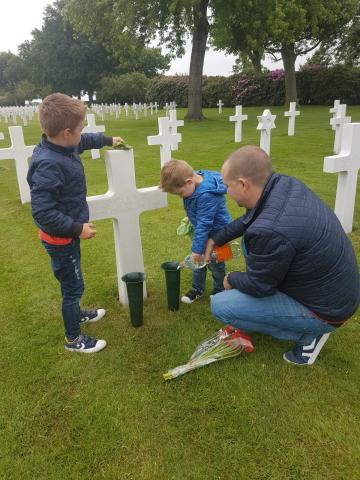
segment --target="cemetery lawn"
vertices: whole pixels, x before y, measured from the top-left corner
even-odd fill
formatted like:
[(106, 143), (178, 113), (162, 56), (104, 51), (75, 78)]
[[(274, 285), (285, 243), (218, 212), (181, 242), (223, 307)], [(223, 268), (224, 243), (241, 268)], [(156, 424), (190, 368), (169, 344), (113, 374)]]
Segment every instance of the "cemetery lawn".
[[(107, 339), (108, 345), (104, 351), (93, 355), (77, 355), (64, 351), (59, 288), (50, 270), (49, 260), (38, 240), (29, 205), (20, 205), (14, 161), (0, 161), (0, 214), (1, 222), (0, 253), (1, 400), (0, 421), (0, 478), (4, 479), (181, 480), (283, 479), (332, 480), (359, 478), (360, 452), (360, 364), (359, 353), (360, 313), (330, 337), (314, 366), (301, 368), (285, 363), (281, 356), (292, 344), (253, 334), (254, 353), (210, 365), (167, 383), (163, 381), (162, 374), (170, 368), (187, 362), (197, 344), (221, 327), (210, 314), (208, 295), (211, 287), (209, 278), (207, 295), (192, 305), (181, 305), (179, 312), (169, 312), (166, 306), (164, 277), (159, 265), (166, 260), (181, 260), (190, 250), (190, 242), (176, 235), (176, 228), (184, 214), (180, 198), (168, 196), (168, 208), (141, 214), (141, 229), (149, 295), (144, 308), (144, 326), (136, 330), (130, 325), (128, 309), (118, 304), (114, 246), (111, 220), (97, 222), (97, 238), (82, 243), (82, 262), (86, 288), (83, 300), (83, 306), (107, 308), (107, 315), (101, 322), (83, 327), (85, 333)], [(284, 108), (270, 108), (277, 116), (271, 139), (271, 154), (276, 172), (293, 175), (306, 183), (330, 206), (334, 205), (337, 175), (322, 173), (323, 157), (332, 154), (334, 134), (329, 125), (329, 107), (301, 107), (301, 116), (296, 118), (295, 137), (288, 137)], [(208, 120), (202, 123), (187, 122), (180, 130), (183, 140), (173, 158), (185, 159), (196, 168), (219, 169), (227, 155), (240, 145), (259, 144), (256, 115), (261, 115), (262, 107), (243, 109), (250, 117), (243, 125), (243, 143), (234, 144), (234, 125), (228, 119), (235, 109), (224, 109), (220, 116), (215, 109), (204, 110)], [(147, 146), (146, 137), (158, 133), (156, 117), (146, 117), (138, 120), (110, 117), (105, 121), (107, 135), (122, 135), (134, 148), (138, 188), (156, 185), (159, 180), (159, 146)], [(107, 184), (103, 159), (92, 160), (88, 151), (83, 157), (86, 170), (89, 196), (106, 192)], [(350, 237), (360, 261), (360, 184), (359, 180), (353, 231)], [(34, 119), (24, 130), (26, 145), (37, 143), (40, 135), (39, 125)], [(191, 271), (182, 271), (182, 292), (190, 286)], [(360, 123), (360, 107), (349, 107), (347, 114)], [(0, 130), (6, 134), (0, 148), (10, 145), (6, 125), (0, 122)], [(229, 208), (234, 218), (243, 212), (230, 200)], [(234, 262), (228, 269), (243, 268), (243, 261)], [(186, 111), (178, 110), (178, 118), (182, 119)]]

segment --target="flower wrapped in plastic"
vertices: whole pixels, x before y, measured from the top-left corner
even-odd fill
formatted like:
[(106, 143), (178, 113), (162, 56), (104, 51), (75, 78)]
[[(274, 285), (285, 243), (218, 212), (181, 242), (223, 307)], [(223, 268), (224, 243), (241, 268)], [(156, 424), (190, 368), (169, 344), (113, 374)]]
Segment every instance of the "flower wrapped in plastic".
[(237, 329), (231, 326), (227, 326), (222, 329), (218, 330), (215, 334), (198, 345), (195, 351), (187, 364), (171, 369), (163, 375), (165, 380), (170, 380), (197, 368), (210, 364), (214, 362), (233, 357), (238, 355), (243, 352), (252, 352), (254, 349), (252, 342), (249, 336)]

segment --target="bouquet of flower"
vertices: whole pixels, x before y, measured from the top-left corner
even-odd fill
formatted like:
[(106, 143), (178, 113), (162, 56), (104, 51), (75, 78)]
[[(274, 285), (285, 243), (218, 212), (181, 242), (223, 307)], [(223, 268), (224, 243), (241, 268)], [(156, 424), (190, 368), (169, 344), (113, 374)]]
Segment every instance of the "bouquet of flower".
[(233, 357), (238, 355), (243, 352), (252, 352), (254, 348), (252, 343), (250, 337), (239, 330), (231, 326), (227, 326), (222, 329), (218, 330), (215, 334), (198, 345), (195, 351), (187, 364), (179, 366), (166, 372), (163, 376), (165, 380), (169, 380), (175, 378), (195, 369), (217, 361)]

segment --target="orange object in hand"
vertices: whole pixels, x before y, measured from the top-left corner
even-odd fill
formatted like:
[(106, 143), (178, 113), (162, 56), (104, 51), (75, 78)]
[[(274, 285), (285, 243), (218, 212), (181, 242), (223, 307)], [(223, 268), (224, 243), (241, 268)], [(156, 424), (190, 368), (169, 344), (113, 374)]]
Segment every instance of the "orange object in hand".
[(216, 245), (213, 250), (215, 254), (216, 258), (216, 262), (223, 262), (233, 258), (233, 253), (231, 247), (229, 243), (226, 243), (225, 245), (219, 246)]

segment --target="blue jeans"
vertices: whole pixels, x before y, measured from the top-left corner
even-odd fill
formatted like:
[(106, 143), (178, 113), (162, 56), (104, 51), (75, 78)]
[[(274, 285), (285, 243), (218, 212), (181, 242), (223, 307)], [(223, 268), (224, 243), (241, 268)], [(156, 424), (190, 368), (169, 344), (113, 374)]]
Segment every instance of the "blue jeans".
[(224, 288), (223, 286), (223, 282), (225, 275), (225, 265), (223, 262), (217, 263), (214, 262), (207, 265), (209, 266), (199, 269), (193, 271), (192, 282), (192, 288), (199, 290), (204, 293), (206, 281), (207, 268), (209, 268), (212, 274), (213, 280), (213, 293), (221, 292)]
[(76, 238), (70, 244), (62, 246), (52, 245), (42, 242), (47, 252), (51, 258), (51, 265), (55, 276), (59, 282), (61, 287), (62, 301), (62, 313), (65, 330), (65, 334), (68, 339), (74, 339), (81, 333), (79, 321), (80, 321), (80, 308), (79, 303), (84, 290), (84, 284), (81, 269), (80, 260), (81, 256), (80, 251), (80, 239)]
[[(271, 296), (260, 298), (251, 296), (243, 293), (235, 289), (231, 289), (218, 294), (212, 298), (211, 305), (211, 309), (214, 316), (220, 321), (238, 328), (247, 332), (256, 332), (266, 334), (282, 340), (288, 340), (293, 341), (300, 345), (309, 345), (316, 336), (333, 331), (334, 327), (318, 319), (311, 311), (291, 297), (279, 291)], [(246, 262), (247, 254), (244, 241), (242, 243), (242, 250)]]
[(300, 345), (309, 345), (316, 336), (333, 331), (334, 327), (326, 323), (321, 321), (309, 310), (304, 306), (292, 298), (281, 292), (278, 292), (271, 296), (260, 298), (250, 296), (235, 289), (231, 289), (217, 294), (211, 300), (211, 310), (214, 316), (220, 321), (226, 324), (229, 324), (246, 332), (256, 332), (266, 334), (282, 340), (288, 340), (293, 341)]

